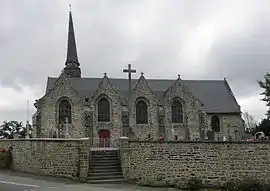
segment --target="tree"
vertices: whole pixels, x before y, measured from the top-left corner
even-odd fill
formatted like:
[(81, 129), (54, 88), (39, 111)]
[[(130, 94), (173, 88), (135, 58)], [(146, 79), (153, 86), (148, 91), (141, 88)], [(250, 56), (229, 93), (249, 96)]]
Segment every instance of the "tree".
[(263, 95), (265, 97), (261, 100), (267, 103), (266, 104), (266, 105), (268, 108), (266, 115), (266, 118), (262, 119), (262, 120), (258, 126), (257, 125), (256, 131), (262, 131), (267, 135), (269, 136), (270, 128), (270, 73), (267, 72), (264, 76), (264, 81), (258, 81), (260, 87), (265, 90), (259, 95)]
[(255, 134), (255, 133), (260, 131), (265, 132), (263, 133), (267, 136), (270, 136), (270, 127), (269, 129), (270, 125), (270, 118), (264, 118), (256, 127), (253, 134)]
[[(15, 137), (13, 136), (17, 133), (19, 138), (25, 138), (26, 134), (26, 128), (23, 124), (22, 122), (18, 122), (18, 121), (13, 120), (11, 121), (4, 121), (2, 125), (0, 127), (0, 138), (3, 139), (11, 139)], [(31, 135), (32, 130), (33, 130), (30, 124), (29, 127), (29, 131)]]
[(251, 116), (248, 112), (244, 112), (243, 114), (243, 118), (245, 123), (245, 129), (246, 133), (249, 133), (250, 134), (254, 132), (256, 128), (257, 125), (255, 120), (254, 120), (253, 116)]
[(267, 113), (266, 114), (267, 118), (270, 118), (270, 73), (266, 73), (264, 76), (264, 81), (258, 81), (259, 85), (263, 90), (264, 88), (264, 91), (259, 95), (263, 95), (265, 97), (261, 100), (265, 102), (266, 102), (266, 106), (268, 107)]

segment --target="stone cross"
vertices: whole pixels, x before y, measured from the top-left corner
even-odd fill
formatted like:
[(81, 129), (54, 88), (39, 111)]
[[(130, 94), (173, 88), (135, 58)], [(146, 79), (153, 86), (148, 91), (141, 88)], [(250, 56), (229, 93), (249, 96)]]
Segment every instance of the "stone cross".
[(128, 69), (123, 69), (124, 74), (125, 73), (128, 73), (129, 87), (129, 96), (131, 96), (131, 75), (132, 73), (136, 73), (136, 70), (135, 69), (131, 69), (131, 64), (128, 64)]
[[(131, 68), (131, 64), (128, 64), (128, 69), (123, 69), (124, 74), (125, 73), (128, 73), (129, 86), (128, 88), (129, 100), (130, 102), (132, 90), (131, 87), (132, 89), (131, 84), (131, 75), (132, 73), (136, 73), (136, 70)], [(131, 113), (132, 109), (132, 105), (129, 101), (128, 105), (128, 109), (129, 115), (128, 114), (129, 118), (128, 116), (129, 120), (129, 126), (131, 122)]]

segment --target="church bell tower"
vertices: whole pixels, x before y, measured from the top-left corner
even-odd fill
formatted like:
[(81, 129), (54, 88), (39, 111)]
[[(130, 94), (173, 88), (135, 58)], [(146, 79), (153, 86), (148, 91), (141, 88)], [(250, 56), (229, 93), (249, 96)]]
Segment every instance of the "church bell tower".
[(72, 78), (80, 78), (81, 76), (81, 72), (80, 65), (78, 60), (76, 44), (75, 36), (74, 31), (72, 15), (71, 10), (70, 9), (69, 16), (69, 21), (68, 36), (67, 55), (67, 59), (66, 59), (64, 71), (66, 75)]

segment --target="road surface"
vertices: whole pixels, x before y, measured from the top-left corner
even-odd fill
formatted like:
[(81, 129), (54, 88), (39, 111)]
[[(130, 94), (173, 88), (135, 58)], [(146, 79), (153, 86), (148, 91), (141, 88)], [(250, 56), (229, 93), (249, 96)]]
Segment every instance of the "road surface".
[(18, 173), (7, 171), (0, 171), (0, 191), (19, 191), (32, 190), (36, 190), (46, 188), (61, 187), (69, 185), (73, 185), (77, 184), (69, 180), (63, 179), (59, 179), (51, 177), (43, 177), (32, 175), (22, 173)]
[(95, 185), (76, 183), (70, 180), (51, 177), (44, 177), (32, 175), (21, 173), (17, 173), (6, 171), (0, 171), (0, 191), (27, 191), (25, 190), (33, 191), (90, 191), (88, 190), (95, 191), (170, 191), (174, 189), (160, 188), (154, 188), (140, 187), (135, 185), (125, 184), (103, 184)]

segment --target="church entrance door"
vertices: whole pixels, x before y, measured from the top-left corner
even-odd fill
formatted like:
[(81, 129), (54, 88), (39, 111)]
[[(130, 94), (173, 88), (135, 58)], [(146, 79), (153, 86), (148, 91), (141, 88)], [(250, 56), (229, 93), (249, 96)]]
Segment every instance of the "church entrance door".
[(98, 132), (99, 136), (99, 147), (110, 147), (110, 131), (105, 129), (103, 129)]

